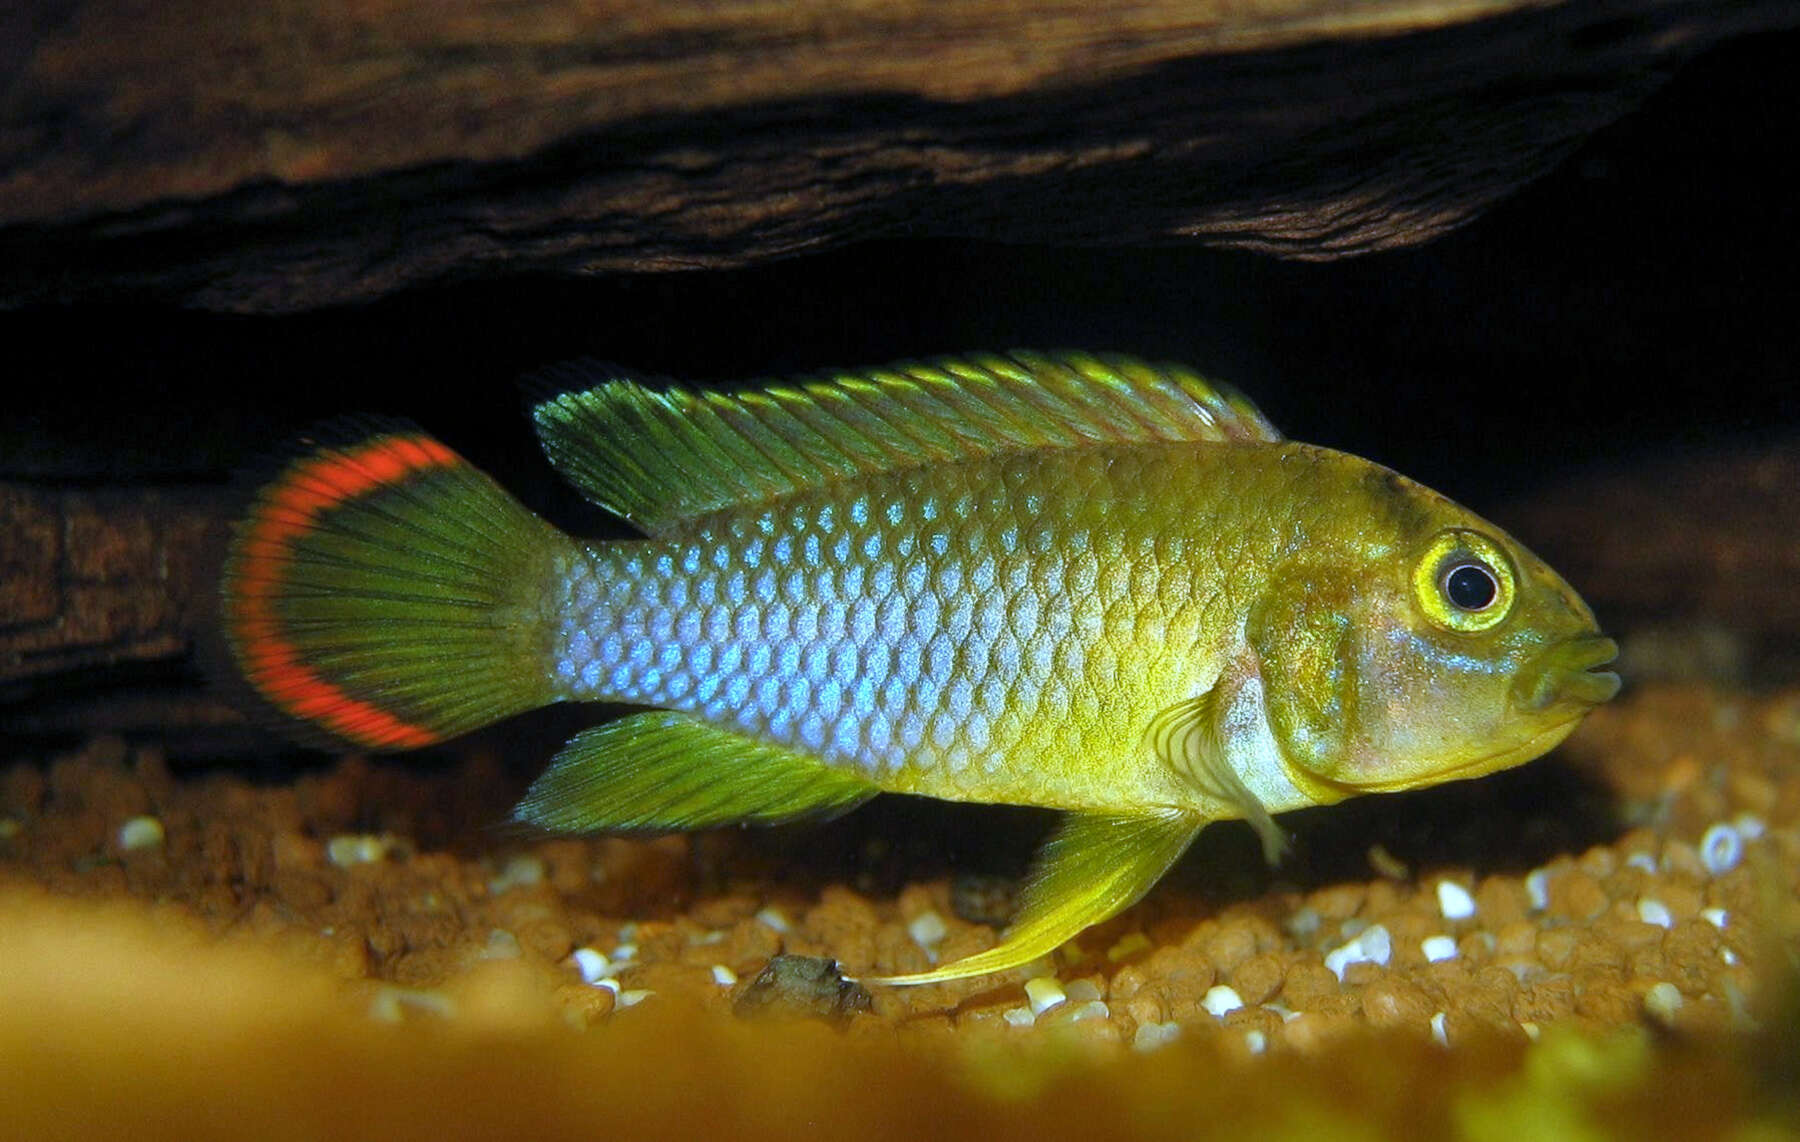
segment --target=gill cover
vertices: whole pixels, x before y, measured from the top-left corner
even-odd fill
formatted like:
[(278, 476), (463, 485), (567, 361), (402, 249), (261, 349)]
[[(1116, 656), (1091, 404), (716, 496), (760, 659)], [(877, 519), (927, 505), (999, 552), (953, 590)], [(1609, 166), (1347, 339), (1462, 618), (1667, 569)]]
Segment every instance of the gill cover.
[(1259, 666), (1270, 729), (1288, 764), (1290, 778), (1318, 804), (1341, 800), (1346, 792), (1320, 780), (1339, 768), (1350, 751), (1360, 722), (1358, 706), (1358, 645), (1351, 601), (1340, 576), (1301, 571), (1279, 575), (1248, 616), (1246, 635)]

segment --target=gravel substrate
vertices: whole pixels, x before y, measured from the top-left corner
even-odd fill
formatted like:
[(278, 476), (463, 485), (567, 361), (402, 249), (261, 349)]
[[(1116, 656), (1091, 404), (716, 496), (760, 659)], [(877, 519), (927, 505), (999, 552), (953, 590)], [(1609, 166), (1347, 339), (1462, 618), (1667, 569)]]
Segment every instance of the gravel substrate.
[[(1382, 833), (1361, 837), (1363, 861), (1343, 860), (1342, 826), (1301, 818), (1299, 867), (1264, 871), (1225, 828), (1144, 904), (1014, 975), (913, 989), (876, 989), (849, 1033), (1032, 1035), (1067, 1025), (1084, 1037), (1150, 1050), (1181, 1036), (1220, 1035), (1246, 1053), (1312, 1048), (1359, 1027), (1394, 1028), (1453, 1045), (1483, 1031), (1535, 1038), (1553, 1024), (1597, 1029), (1646, 1021), (1687, 1032), (1749, 1028), (1760, 963), (1800, 925), (1800, 691), (1753, 697), (1692, 687), (1637, 692), (1596, 713), (1550, 765), (1564, 772), (1550, 783), (1503, 788), (1514, 804), (1483, 808), (1480, 784), (1350, 822)], [(703, 838), (532, 840), (492, 829), (516, 782), (481, 755), (433, 773), (403, 762), (352, 759), (284, 786), (258, 786), (230, 776), (174, 779), (155, 751), (100, 738), (76, 754), (8, 770), (0, 787), (0, 882), (32, 882), (58, 894), (133, 897), (196, 915), (209, 929), (259, 932), (353, 984), (386, 983), (425, 994), (490, 959), (517, 959), (553, 983), (572, 1016), (585, 1022), (675, 992), (727, 1009), (776, 954), (835, 958), (849, 975), (913, 971), (990, 946), (997, 936), (969, 895), (1005, 891), (1006, 882), (917, 879), (891, 893), (810, 867), (808, 830), (791, 828), (773, 843), (742, 833)], [(1555, 853), (1558, 812), (1597, 814), (1564, 801), (1569, 782), (1611, 803), (1586, 826), (1600, 840)], [(838, 823), (819, 842), (839, 845), (855, 826)], [(1411, 837), (1434, 807), (1450, 817)]]
[[(676, 1083), (763, 1084), (712, 1109), (752, 1136), (789, 1113), (820, 1114), (819, 1100), (917, 1064), (915, 1097), (975, 1119), (1030, 1094), (1034, 1129), (1159, 1136), (1159, 1130), (1119, 1124), (1137, 1090), (1194, 1111), (1228, 1099), (1235, 1120), (1274, 1105), (1312, 1131), (1320, 1112), (1393, 1130), (1499, 1138), (1546, 1107), (1618, 1128), (1586, 1136), (1704, 1137), (1789, 1102), (1800, 1067), (1793, 1010), (1800, 881), (1800, 689), (1758, 696), (1687, 686), (1639, 690), (1598, 711), (1557, 755), (1518, 772), (1429, 793), (1366, 800), (1294, 816), (1295, 857), (1269, 871), (1243, 826), (1219, 826), (1145, 902), (1021, 972), (931, 987), (867, 990), (840, 976), (911, 971), (992, 945), (1018, 869), (1044, 822), (1031, 815), (902, 801), (823, 826), (650, 839), (540, 840), (493, 826), (525, 778), (479, 742), (438, 763), (349, 759), (278, 785), (222, 774), (176, 778), (157, 750), (102, 737), (66, 757), (16, 764), (0, 777), (0, 1070), (22, 1075), (55, 1059), (82, 1091), (104, 1091), (90, 1122), (47, 1088), (15, 1106), (70, 1138), (139, 1121), (133, 1098), (160, 1105), (168, 1124), (211, 1102), (205, 1065), (226, 1082), (314, 1083), (333, 1092), (369, 1067), (360, 1026), (448, 1030), (390, 1044), (366, 1123), (433, 1084), (467, 1122), (489, 1112), (476, 1075), (525, 1081), (493, 1060), (495, 1029), (555, 1073), (602, 1065), (600, 1089), (569, 1078), (517, 1124), (588, 1120), (589, 1102), (627, 1081), (609, 1060), (621, 1048), (655, 1055)], [(1056, 1111), (1045, 1085), (1071, 1082), (1071, 1046), (1112, 1110)], [(792, 1049), (840, 1071), (826, 1088), (770, 1075), (764, 1054)], [(237, 959), (211, 960), (205, 944), (272, 957), (243, 985)], [(327, 1129), (317, 1101), (294, 1104), (291, 1137)], [(212, 1058), (216, 1061), (152, 1082), (145, 1059)], [(214, 1136), (242, 1131), (255, 1106), (235, 1101)], [(1494, 1136), (1467, 1117), (1470, 1100), (1496, 1110)], [(82, 942), (119, 928), (103, 949)]]

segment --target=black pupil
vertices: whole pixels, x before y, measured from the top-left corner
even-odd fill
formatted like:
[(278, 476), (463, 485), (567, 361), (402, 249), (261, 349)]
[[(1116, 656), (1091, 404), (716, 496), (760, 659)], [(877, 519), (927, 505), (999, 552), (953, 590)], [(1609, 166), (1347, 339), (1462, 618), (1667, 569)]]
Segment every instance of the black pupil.
[(1498, 585), (1492, 573), (1486, 568), (1476, 564), (1463, 564), (1452, 569), (1445, 578), (1445, 591), (1451, 603), (1462, 610), (1477, 611), (1484, 609), (1493, 603), (1498, 592)]

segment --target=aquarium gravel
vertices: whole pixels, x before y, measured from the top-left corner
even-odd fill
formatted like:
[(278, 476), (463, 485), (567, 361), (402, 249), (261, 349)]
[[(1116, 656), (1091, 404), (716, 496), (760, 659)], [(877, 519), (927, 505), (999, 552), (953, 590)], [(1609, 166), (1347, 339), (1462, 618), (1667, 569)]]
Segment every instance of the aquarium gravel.
[[(1362, 1028), (1392, 1029), (1456, 1046), (1474, 1035), (1534, 1036), (1560, 1024), (1592, 1031), (1647, 1023), (1693, 1033), (1749, 1028), (1769, 949), (1800, 928), (1800, 690), (1750, 697), (1690, 686), (1639, 690), (1598, 711), (1549, 765), (1598, 792), (1606, 817), (1593, 842), (1521, 865), (1506, 836), (1495, 833), (1486, 852), (1446, 841), (1438, 850), (1384, 838), (1384, 860), (1335, 868), (1261, 869), (1251, 844), (1197, 855), (1140, 906), (1013, 974), (910, 989), (869, 987), (870, 1009), (849, 1014), (843, 1033), (920, 1039), (990, 1035), (1017, 1041), (1048, 1034), (1148, 1050), (1182, 1036), (1225, 1034), (1247, 1052), (1308, 1051)], [(98, 738), (80, 751), (13, 766), (0, 780), (0, 884), (37, 886), (63, 896), (124, 898), (274, 944), (352, 987), (397, 988), (379, 1007), (402, 1015), (418, 1005), (393, 995), (433, 994), (499, 955), (518, 959), (583, 1027), (624, 1016), (649, 1019), (674, 996), (726, 1011), (777, 954), (829, 958), (851, 977), (876, 964), (913, 971), (993, 945), (995, 927), (959, 916), (954, 875), (940, 869), (886, 888), (805, 875), (806, 830), (767, 850), (750, 836), (530, 840), (487, 828), (513, 793), (506, 768), (479, 754), (438, 770), (355, 757), (281, 785), (258, 785), (222, 772), (177, 777), (154, 748)], [(1552, 827), (1564, 805), (1508, 809), (1521, 835)], [(1409, 875), (1396, 876), (1390, 851), (1403, 852)]]

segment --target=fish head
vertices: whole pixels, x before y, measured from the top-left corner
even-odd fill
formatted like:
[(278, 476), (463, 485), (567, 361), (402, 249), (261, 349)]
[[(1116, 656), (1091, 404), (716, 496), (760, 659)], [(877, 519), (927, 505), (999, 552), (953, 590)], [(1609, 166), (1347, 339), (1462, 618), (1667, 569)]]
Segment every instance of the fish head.
[(1602, 668), (1616, 657), (1617, 645), (1601, 633), (1588, 606), (1559, 575), (1507, 534), (1432, 492), (1407, 484), (1421, 499), (1386, 536), (1344, 545), (1345, 558), (1279, 580), (1270, 605), (1252, 618), (1250, 636), (1261, 667), (1270, 728), (1297, 783), (1321, 803), (1357, 793), (1407, 790), (1486, 774), (1534, 759), (1566, 739), (1589, 709), (1615, 696), (1619, 676)]

